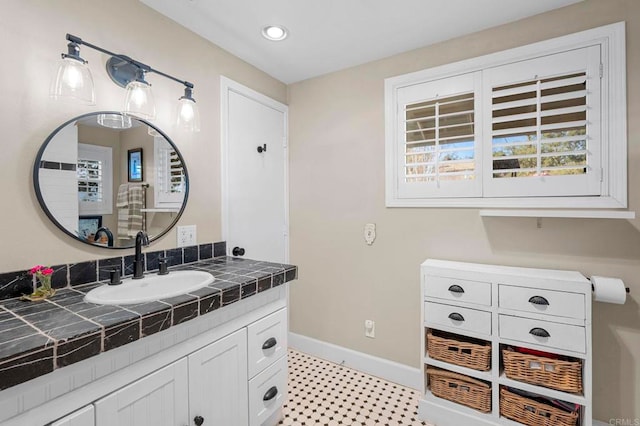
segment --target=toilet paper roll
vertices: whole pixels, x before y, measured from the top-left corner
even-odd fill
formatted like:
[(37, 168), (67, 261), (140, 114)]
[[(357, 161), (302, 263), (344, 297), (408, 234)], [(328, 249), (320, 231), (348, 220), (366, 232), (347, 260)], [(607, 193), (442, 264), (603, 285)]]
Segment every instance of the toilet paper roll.
[(623, 281), (617, 278), (596, 276), (592, 276), (591, 281), (594, 292), (594, 300), (600, 302), (619, 304), (625, 304), (627, 292)]

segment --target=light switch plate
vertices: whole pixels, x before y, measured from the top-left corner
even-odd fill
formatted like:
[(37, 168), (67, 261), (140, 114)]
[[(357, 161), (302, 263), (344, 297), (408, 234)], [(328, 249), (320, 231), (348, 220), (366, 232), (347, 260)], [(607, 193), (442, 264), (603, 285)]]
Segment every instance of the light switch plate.
[(177, 247), (183, 247), (196, 245), (197, 240), (196, 235), (196, 225), (187, 225), (183, 226), (177, 226)]

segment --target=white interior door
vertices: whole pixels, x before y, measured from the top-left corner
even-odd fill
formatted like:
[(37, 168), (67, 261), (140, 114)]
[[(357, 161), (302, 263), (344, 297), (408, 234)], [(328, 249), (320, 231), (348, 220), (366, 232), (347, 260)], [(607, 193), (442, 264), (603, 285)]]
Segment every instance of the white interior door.
[(223, 237), (227, 242), (228, 255), (234, 255), (233, 249), (237, 247), (245, 250), (243, 256), (253, 259), (284, 263), (288, 261), (287, 126), (287, 106), (226, 78), (222, 77), (221, 86), (222, 111), (223, 211)]

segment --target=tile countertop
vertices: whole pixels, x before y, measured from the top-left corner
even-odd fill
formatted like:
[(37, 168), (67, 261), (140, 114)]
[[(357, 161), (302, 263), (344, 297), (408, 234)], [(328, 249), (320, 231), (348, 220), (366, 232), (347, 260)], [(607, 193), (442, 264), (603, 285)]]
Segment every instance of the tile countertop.
[(61, 289), (50, 299), (40, 302), (29, 302), (13, 299), (0, 302), (0, 391), (63, 367), (137, 340), (251, 296), (297, 278), (297, 267), (293, 266), (231, 257), (218, 257), (212, 259), (170, 268), (170, 270), (202, 270), (210, 273), (216, 278), (210, 285), (187, 294), (161, 300), (132, 305), (101, 305), (83, 302), (85, 293), (105, 282), (96, 283)]

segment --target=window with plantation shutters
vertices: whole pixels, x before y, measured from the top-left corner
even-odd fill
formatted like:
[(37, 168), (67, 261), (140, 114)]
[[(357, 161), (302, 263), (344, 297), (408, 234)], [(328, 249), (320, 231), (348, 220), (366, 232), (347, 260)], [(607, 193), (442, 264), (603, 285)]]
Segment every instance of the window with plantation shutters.
[(79, 213), (83, 215), (92, 214), (111, 214), (113, 209), (112, 202), (113, 171), (112, 170), (112, 149), (109, 147), (78, 143), (78, 158), (76, 167), (76, 171), (78, 184), (78, 195)]
[(591, 208), (627, 208), (626, 64), (625, 59), (624, 23), (618, 23), (510, 50), (387, 79), (385, 83), (386, 117), (386, 205), (392, 207), (422, 207)]
[(483, 74), (485, 109), (484, 131), (487, 136), (485, 151), (486, 162), (484, 195), (490, 197), (521, 196), (586, 196), (601, 195), (601, 170), (600, 88), (600, 46), (593, 46), (507, 65), (486, 70)]
[(478, 184), (476, 163), (480, 152), (477, 142), (478, 134), (475, 121), (478, 96), (478, 73), (472, 73), (449, 79), (444, 85), (442, 81), (424, 83), (399, 92), (398, 97), (402, 115), (398, 114), (400, 136), (403, 142), (399, 147), (399, 157), (402, 163), (401, 179), (398, 183), (401, 193), (408, 197), (419, 197), (427, 195), (436, 195), (442, 197), (459, 197), (478, 196), (480, 188)]
[(173, 147), (162, 137), (155, 137), (154, 142), (155, 181), (154, 190), (154, 206), (158, 208), (179, 210), (183, 204), (184, 196), (186, 192), (186, 174), (180, 157)]

